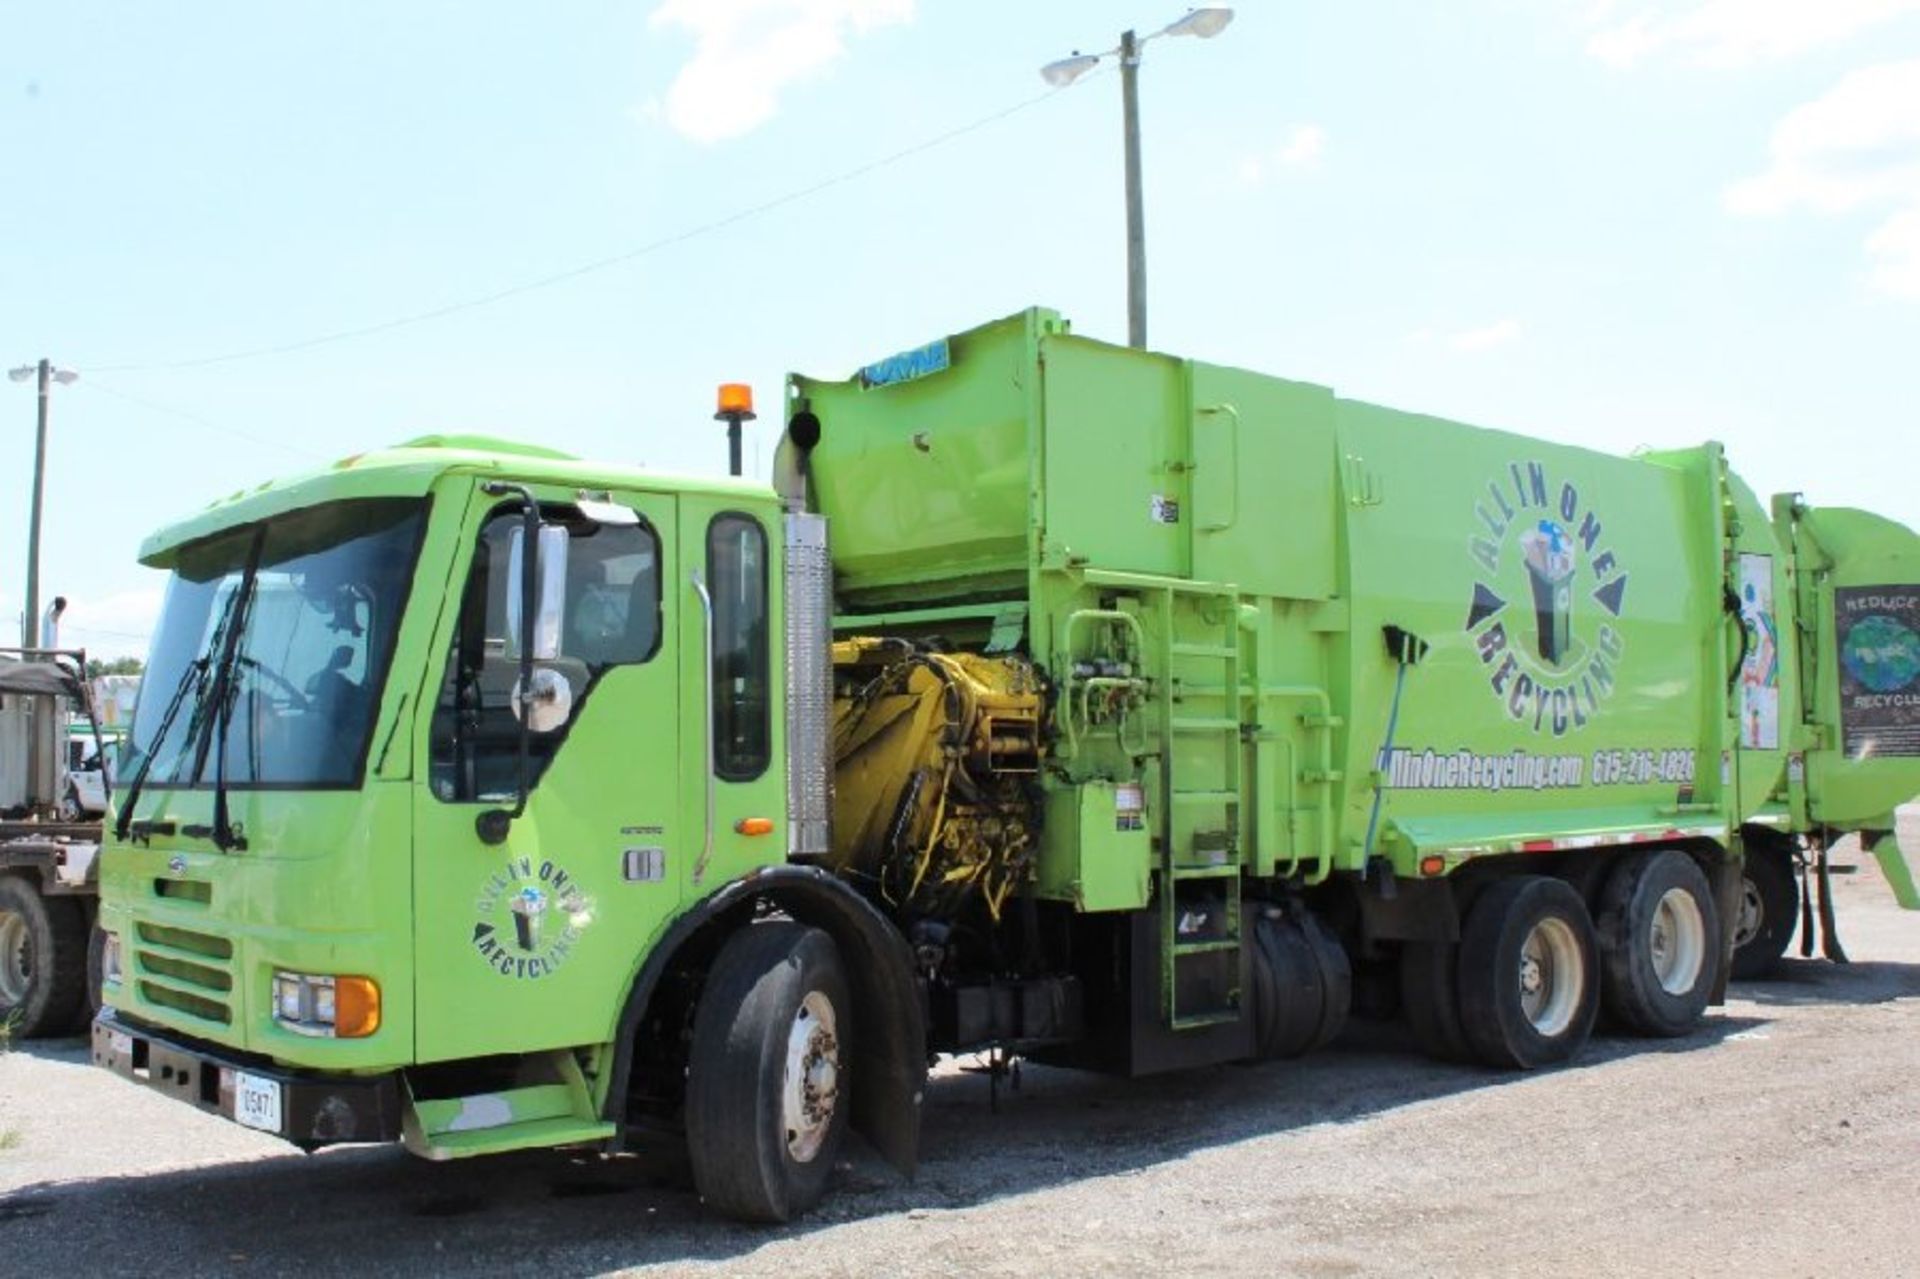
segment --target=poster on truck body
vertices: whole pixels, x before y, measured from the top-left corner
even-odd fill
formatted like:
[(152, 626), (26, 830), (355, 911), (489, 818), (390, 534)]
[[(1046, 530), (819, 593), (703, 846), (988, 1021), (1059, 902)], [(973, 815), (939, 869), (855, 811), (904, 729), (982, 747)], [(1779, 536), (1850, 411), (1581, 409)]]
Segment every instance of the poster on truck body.
[(1840, 709), (1844, 755), (1851, 760), (1877, 756), (1920, 756), (1920, 585), (1837, 588), (1834, 593), (1835, 637), (1839, 660)]
[(1779, 683), (1779, 653), (1777, 624), (1773, 601), (1773, 560), (1771, 555), (1742, 553), (1739, 557), (1741, 621), (1747, 632), (1745, 654), (1739, 674), (1741, 743), (1746, 747), (1764, 750), (1778, 749)]

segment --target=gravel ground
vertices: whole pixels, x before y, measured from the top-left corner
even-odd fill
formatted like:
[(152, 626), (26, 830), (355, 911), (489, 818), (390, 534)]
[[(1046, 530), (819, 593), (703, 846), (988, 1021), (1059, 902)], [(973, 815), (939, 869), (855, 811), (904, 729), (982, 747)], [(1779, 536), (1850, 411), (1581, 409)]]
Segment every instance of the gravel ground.
[[(745, 1229), (711, 1218), (663, 1162), (588, 1160), (550, 1152), (433, 1166), (387, 1148), (342, 1149), (309, 1157), (91, 1070), (79, 1040), (29, 1046), (0, 1058), (0, 1273), (333, 1273), (401, 1271), (568, 1275), (608, 1272), (839, 1274), (1589, 1274), (1896, 1275), (1920, 1270), (1920, 916), (1897, 912), (1871, 858), (1839, 885), (1841, 933), (1856, 962), (1846, 967), (1791, 958), (1776, 980), (1746, 985), (1693, 1036), (1668, 1043), (1598, 1038), (1576, 1067), (1524, 1077), (1439, 1065), (1415, 1056), (1398, 1030), (1363, 1026), (1333, 1049), (1303, 1062), (1227, 1067), (1128, 1083), (1035, 1067), (990, 1111), (985, 1079), (947, 1067), (929, 1092), (923, 1170), (912, 1184), (858, 1155), (821, 1211), (786, 1229)], [(1920, 809), (1902, 814), (1904, 846), (1920, 851)]]

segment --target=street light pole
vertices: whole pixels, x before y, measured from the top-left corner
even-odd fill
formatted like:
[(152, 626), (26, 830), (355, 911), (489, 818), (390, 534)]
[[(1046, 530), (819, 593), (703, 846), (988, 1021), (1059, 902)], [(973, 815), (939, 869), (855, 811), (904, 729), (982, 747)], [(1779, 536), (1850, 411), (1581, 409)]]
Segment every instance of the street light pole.
[(1041, 76), (1054, 88), (1065, 88), (1112, 55), (1119, 58), (1123, 101), (1127, 259), (1128, 346), (1142, 350), (1146, 345), (1146, 276), (1143, 190), (1138, 95), (1138, 71), (1144, 44), (1161, 36), (1193, 36), (1204, 40), (1214, 37), (1232, 21), (1233, 10), (1224, 6), (1191, 9), (1182, 18), (1142, 38), (1130, 29), (1121, 34), (1119, 47), (1097, 55), (1074, 54), (1041, 67)]
[(42, 358), (37, 365), (37, 385), (38, 395), (35, 457), (31, 498), (25, 609), (22, 645), (30, 648), (38, 645), (39, 613), (39, 567), (45, 466), (52, 366), (50, 360)]
[(1125, 190), (1127, 227), (1128, 343), (1131, 348), (1144, 349), (1147, 345), (1146, 322), (1146, 264), (1138, 96), (1139, 44), (1132, 29), (1122, 34), (1119, 50), (1123, 103)]
[(33, 648), (39, 645), (39, 580), (40, 544), (51, 385), (55, 382), (65, 385), (75, 381), (78, 375), (69, 370), (55, 368), (49, 359), (43, 358), (34, 366), (23, 366), (9, 370), (9, 377), (15, 381), (24, 381), (29, 377), (37, 377), (38, 400), (35, 457), (31, 495), (25, 608), (22, 619), (22, 647)]

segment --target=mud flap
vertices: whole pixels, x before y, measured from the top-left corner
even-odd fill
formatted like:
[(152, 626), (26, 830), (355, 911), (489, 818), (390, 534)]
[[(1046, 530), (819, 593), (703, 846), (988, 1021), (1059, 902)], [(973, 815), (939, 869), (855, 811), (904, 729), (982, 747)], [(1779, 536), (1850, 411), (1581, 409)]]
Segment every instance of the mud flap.
[(1899, 845), (1894, 830), (1865, 830), (1861, 834), (1862, 848), (1875, 856), (1898, 904), (1905, 910), (1920, 911), (1920, 891), (1916, 887), (1912, 871)]

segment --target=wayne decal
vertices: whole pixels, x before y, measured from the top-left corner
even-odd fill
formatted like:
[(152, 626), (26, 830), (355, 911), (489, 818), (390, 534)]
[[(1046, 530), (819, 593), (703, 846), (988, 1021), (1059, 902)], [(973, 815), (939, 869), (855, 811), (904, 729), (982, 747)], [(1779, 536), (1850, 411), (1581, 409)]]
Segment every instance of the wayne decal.
[(1629, 577), (1606, 540), (1604, 521), (1572, 481), (1556, 482), (1542, 463), (1517, 461), (1489, 482), (1473, 509), (1479, 524), (1468, 540), (1468, 554), (1477, 568), (1465, 625), (1483, 664), (1490, 691), (1512, 720), (1559, 738), (1584, 727), (1612, 692), (1624, 642), (1615, 622), (1621, 615)]

